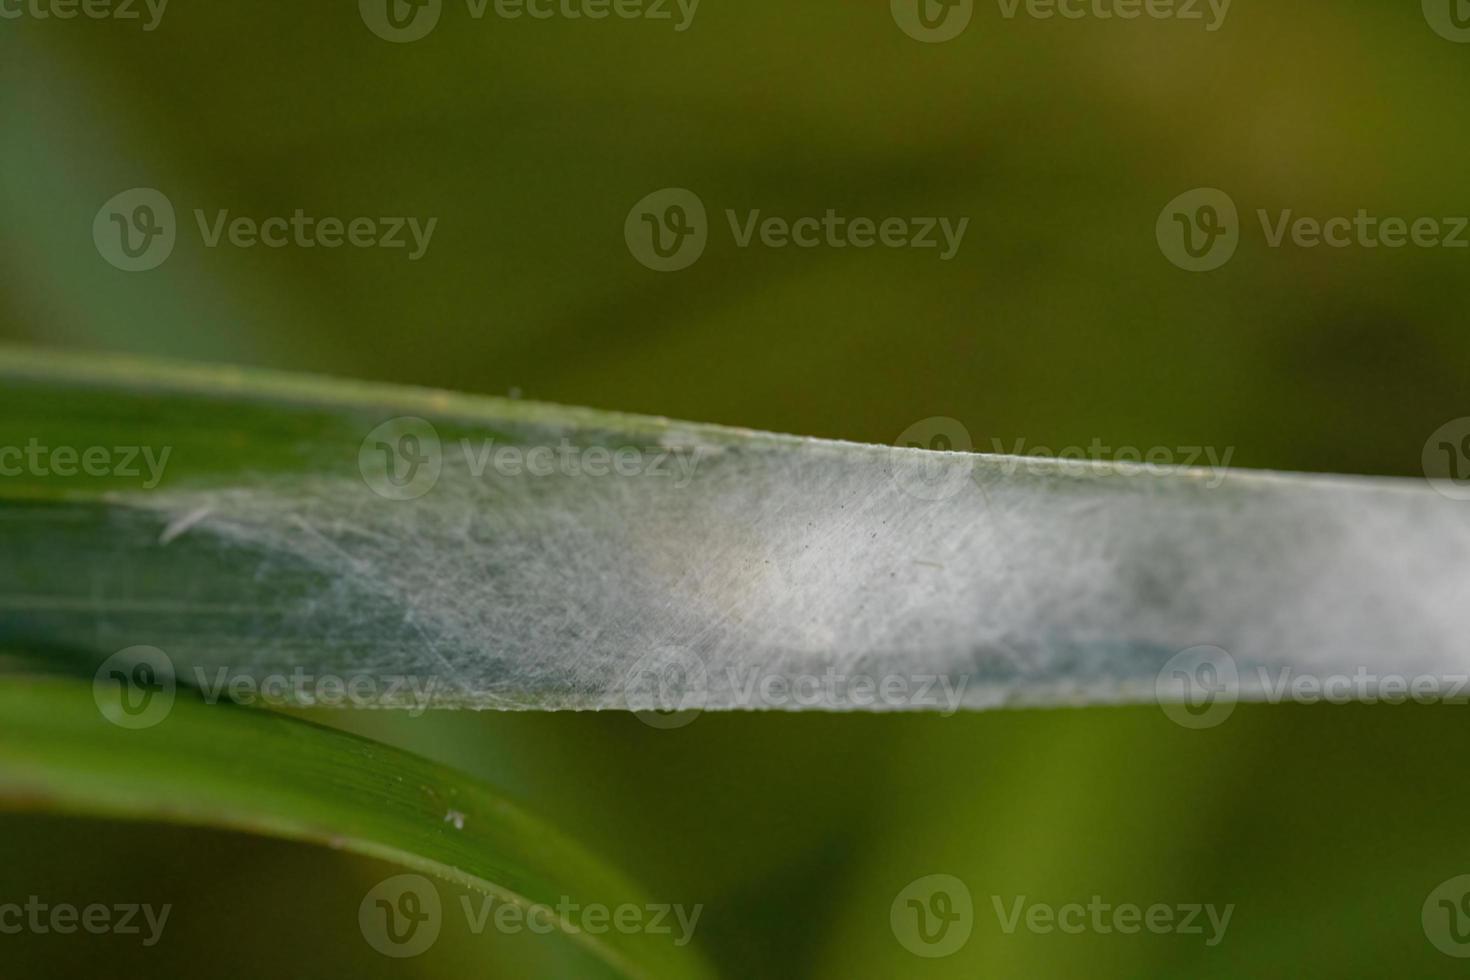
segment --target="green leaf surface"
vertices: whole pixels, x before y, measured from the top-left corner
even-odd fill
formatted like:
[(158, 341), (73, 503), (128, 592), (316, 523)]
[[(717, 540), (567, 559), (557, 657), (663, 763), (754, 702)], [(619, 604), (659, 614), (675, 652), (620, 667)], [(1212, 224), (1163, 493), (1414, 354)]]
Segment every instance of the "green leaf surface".
[(444, 392), (233, 369), (0, 350), (0, 642), (78, 654), (89, 666), (139, 645), (159, 649), (179, 682), (229, 698), (237, 679), (253, 692), (304, 670), (309, 681), (276, 688), (281, 705), (314, 705), (361, 680), (355, 706), (545, 709), (787, 708), (943, 710), (1179, 698), (1159, 686), (1174, 656), (1209, 657), (1232, 695), (1261, 700), (1283, 669), (1323, 677), (1370, 665), (1377, 673), (1444, 675), (1464, 668), (1458, 611), (1470, 585), (1461, 556), (1470, 544), (1470, 511), (1423, 481), (1328, 477), (935, 451), (946, 420), (895, 447), (860, 445)]
[(647, 905), (647, 897), (632, 882), (484, 785), (454, 771), (391, 748), (271, 712), (205, 704), (180, 696), (160, 721), (145, 728), (126, 728), (107, 719), (119, 706), (120, 689), (67, 678), (11, 677), (0, 683), (0, 808), (211, 827), (317, 844), (386, 861), (519, 905), (591, 952), (621, 974), (632, 977), (703, 977), (708, 970), (694, 947), (648, 931), (625, 932), (581, 920), (580, 906)]

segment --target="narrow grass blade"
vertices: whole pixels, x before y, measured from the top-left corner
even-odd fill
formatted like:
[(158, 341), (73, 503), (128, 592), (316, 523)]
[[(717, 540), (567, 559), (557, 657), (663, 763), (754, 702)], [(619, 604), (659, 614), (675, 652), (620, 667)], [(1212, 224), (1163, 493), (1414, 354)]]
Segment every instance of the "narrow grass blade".
[[(256, 684), (282, 672), (366, 680), (372, 706), (540, 708), (939, 708), (1151, 699), (1178, 653), (1206, 644), (1226, 652), (1241, 697), (1266, 697), (1283, 671), (1319, 677), (1364, 670), (1444, 677), (1470, 668), (1460, 619), (1470, 600), (1470, 504), (1440, 495), (1422, 481), (1192, 471), (865, 446), (415, 389), (118, 359), (74, 359), (12, 351), (0, 355), (0, 448), (42, 447), (39, 465), (10, 452), (0, 490), (0, 641), (81, 654), (86, 666), (138, 644), (163, 650), (181, 682), (221, 693), (236, 676)], [(321, 700), (309, 682), (282, 695), (295, 704)], [(82, 464), (91, 450), (110, 469), (90, 475)]]
[(0, 808), (205, 826), (318, 844), (383, 860), (538, 911), (537, 932), (558, 930), (627, 977), (707, 977), (707, 969), (692, 945), (677, 945), (670, 935), (623, 931), (580, 919), (587, 905), (647, 907), (648, 898), (632, 883), (535, 818), (472, 779), (407, 753), (275, 713), (228, 706), (209, 706), (182, 695), (143, 727), (125, 727), (133, 717), (122, 710), (128, 693), (73, 679), (10, 677), (0, 681)]

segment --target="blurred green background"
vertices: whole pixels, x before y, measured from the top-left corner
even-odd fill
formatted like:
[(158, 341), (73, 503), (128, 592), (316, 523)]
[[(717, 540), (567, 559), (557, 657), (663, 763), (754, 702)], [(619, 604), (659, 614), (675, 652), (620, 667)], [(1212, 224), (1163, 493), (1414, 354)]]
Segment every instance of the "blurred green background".
[[(979, 449), (1086, 445), (1232, 448), (1234, 465), (1416, 476), (1429, 433), (1468, 413), (1467, 250), (1269, 247), (1255, 215), (1445, 217), (1470, 213), (1463, 108), (1470, 49), (1436, 34), (1418, 3), (1237, 1), (1218, 31), (1182, 19), (1037, 19), (981, 3), (959, 37), (930, 45), (904, 34), (886, 3), (702, 0), (687, 31), (673, 21), (474, 18), (455, 0), (422, 40), (391, 44), (369, 30), (354, 3), (171, 3), (152, 32), (125, 20), (0, 18), (0, 340), (326, 372), (880, 443), (931, 415), (960, 419)], [(657, 731), (626, 715), (312, 715), (490, 778), (631, 872), (663, 900), (707, 905), (695, 939), (724, 976), (1100, 977), (1451, 976), (1465, 970), (1425, 937), (1420, 906), (1437, 883), (1470, 870), (1470, 847), (1459, 825), (1470, 791), (1456, 764), (1465, 724), (1462, 707), (1240, 707), (1223, 727), (1188, 732), (1151, 708), (924, 716), (705, 715), (684, 729)], [(0, 820), (0, 897), (174, 902), (165, 941), (144, 951), (122, 937), (0, 936), (0, 975), (575, 976), (591, 968), (552, 942), (447, 933), (420, 959), (384, 960), (356, 932), (357, 901), (389, 868), (294, 846), (197, 831), (11, 817)], [(1225, 941), (1209, 949), (1199, 936), (1004, 933), (989, 896), (1062, 904), (1100, 895), (1111, 903), (1235, 903)], [(724, 209), (770, 216), (969, 217), (963, 248), (947, 263), (934, 250), (735, 247)], [(194, 208), (213, 214), (437, 217), (429, 250), (204, 247)], [(651, 272), (632, 257), (622, 229), (634, 202), (665, 186), (692, 189), (710, 211), (709, 247), (683, 272)], [(1169, 263), (1154, 234), (1164, 204), (1196, 186), (1224, 189), (1240, 208), (1241, 245), (1222, 269), (1192, 274)], [(158, 188), (178, 210), (178, 244), (158, 269), (128, 274), (103, 261), (91, 232), (105, 201), (132, 187)], [(890, 928), (889, 906), (910, 881), (939, 872), (962, 878), (976, 901), (973, 935), (949, 958), (917, 958)]]

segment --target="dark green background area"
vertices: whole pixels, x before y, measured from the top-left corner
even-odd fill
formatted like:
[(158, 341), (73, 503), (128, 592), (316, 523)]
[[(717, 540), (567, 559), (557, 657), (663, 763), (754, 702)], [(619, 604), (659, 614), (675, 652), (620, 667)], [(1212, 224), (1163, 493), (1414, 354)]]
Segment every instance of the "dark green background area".
[[(172, 1), (157, 32), (120, 22), (0, 20), (0, 340), (303, 369), (878, 443), (933, 415), (960, 419), (979, 448), (1213, 446), (1244, 466), (1417, 475), (1425, 439), (1445, 421), (1470, 414), (1469, 250), (1268, 247), (1254, 213), (1443, 217), (1470, 213), (1464, 107), (1470, 51), (1431, 32), (1417, 3), (1235, 1), (1221, 31), (1173, 21), (1007, 20), (987, 2), (957, 40), (926, 46), (901, 33), (883, 3), (703, 0), (688, 32), (662, 22), (475, 21), (453, 0), (428, 38), (396, 46), (369, 33), (354, 5)], [(672, 901), (706, 903), (698, 940), (727, 976), (1455, 976), (1465, 964), (1437, 953), (1420, 928), (1420, 904), (1438, 882), (1470, 870), (1460, 818), (1470, 800), (1458, 750), (1467, 743), (1464, 707), (1241, 707), (1220, 729), (1184, 731), (1153, 708), (923, 717), (703, 716), (686, 729), (659, 732), (623, 715), (312, 715), (462, 766), (507, 788)], [(536, 944), (449, 935), (420, 961), (388, 962), (363, 945), (352, 920), (360, 895), (389, 869), (309, 850), (213, 834), (11, 818), (0, 823), (0, 901), (37, 892), (77, 903), (118, 894), (177, 903), (164, 948), (121, 963), (166, 975), (323, 974), (453, 976), (576, 971)], [(1213, 950), (1189, 936), (1003, 935), (990, 910), (990, 894), (1049, 902), (1235, 902), (1227, 939)], [(969, 217), (963, 248), (950, 263), (930, 251), (735, 248), (723, 209), (780, 215)], [(402, 251), (203, 248), (193, 208), (247, 215), (438, 217), (429, 253), (410, 263)], [(135, 185), (160, 188), (180, 211), (180, 243), (160, 269), (130, 275), (107, 265), (92, 246), (91, 221), (104, 200)], [(931, 962), (908, 954), (888, 927), (889, 904), (909, 881), (934, 872), (962, 877), (976, 899), (976, 931), (959, 954)], [(1191, 275), (1163, 258), (1153, 228), (1166, 201), (1200, 185), (1227, 190), (1242, 211), (1242, 245), (1223, 269)], [(633, 203), (667, 185), (695, 190), (712, 215), (710, 247), (691, 269), (661, 275), (636, 263), (622, 236)], [(116, 942), (1, 937), (0, 974), (106, 975)]]

